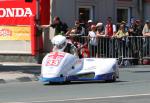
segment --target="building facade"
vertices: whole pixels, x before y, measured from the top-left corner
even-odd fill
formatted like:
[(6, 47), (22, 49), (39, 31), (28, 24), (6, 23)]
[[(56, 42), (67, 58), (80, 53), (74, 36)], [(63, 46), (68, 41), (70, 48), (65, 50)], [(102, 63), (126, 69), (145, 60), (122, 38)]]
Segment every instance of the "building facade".
[(82, 19), (86, 20), (91, 19), (94, 21), (99, 20), (97, 19), (101, 18), (103, 22), (108, 16), (111, 16), (114, 20), (115, 18), (113, 17), (116, 17), (116, 13), (114, 12), (112, 12), (112, 10), (115, 11), (115, 9), (116, 5), (115, 0), (52, 0), (51, 7), (51, 18), (52, 18), (57, 15), (58, 16), (65, 22), (70, 26), (72, 26), (74, 25), (74, 21), (78, 19)]
[(57, 15), (58, 16), (65, 22), (70, 26), (73, 26), (76, 19), (82, 19), (86, 20), (91, 19), (94, 21), (100, 20), (99, 19), (99, 18), (104, 22), (105, 22), (107, 17), (109, 16), (112, 17), (114, 22), (116, 23), (121, 21), (122, 20), (127, 21), (125, 22), (130, 22), (130, 18), (134, 17), (135, 18), (146, 19), (150, 18), (149, 9), (150, 11), (150, 0), (51, 0), (51, 18), (52, 18)]
[[(136, 18), (143, 19), (143, 20), (150, 19), (150, 12), (149, 14), (150, 8), (150, 0), (51, 0), (50, 7), (51, 7), (50, 12), (51, 12), (50, 15), (51, 20), (50, 23), (51, 24), (54, 17), (54, 16), (58, 16), (60, 17), (62, 21), (67, 23), (69, 27), (73, 27), (74, 25), (75, 20), (81, 20), (79, 19), (86, 21), (90, 19), (96, 22), (99, 20), (100, 20), (105, 24), (107, 17), (112, 17), (114, 23), (117, 23), (123, 21), (121, 20), (128, 22), (126, 23), (130, 23), (130, 19), (132, 18)], [(50, 29), (50, 31), (49, 35), (44, 35), (45, 37), (44, 42), (45, 46), (44, 44), (45, 51), (49, 51), (50, 49), (50, 39), (54, 36), (52, 32), (54, 31)]]

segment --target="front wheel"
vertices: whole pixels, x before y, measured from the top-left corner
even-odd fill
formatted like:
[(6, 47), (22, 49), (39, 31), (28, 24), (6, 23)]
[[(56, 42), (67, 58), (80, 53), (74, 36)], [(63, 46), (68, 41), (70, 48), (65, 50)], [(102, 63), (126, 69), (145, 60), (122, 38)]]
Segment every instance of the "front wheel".
[(66, 84), (70, 84), (72, 82), (70, 81), (65, 81), (64, 83)]
[(112, 82), (116, 82), (117, 77), (115, 73), (112, 75), (112, 79), (106, 80), (106, 82), (111, 83)]
[(116, 82), (116, 78), (117, 78), (115, 74), (112, 76), (112, 82)]
[(64, 83), (66, 84), (70, 84), (72, 82), (66, 78), (68, 77), (65, 77), (65, 79)]

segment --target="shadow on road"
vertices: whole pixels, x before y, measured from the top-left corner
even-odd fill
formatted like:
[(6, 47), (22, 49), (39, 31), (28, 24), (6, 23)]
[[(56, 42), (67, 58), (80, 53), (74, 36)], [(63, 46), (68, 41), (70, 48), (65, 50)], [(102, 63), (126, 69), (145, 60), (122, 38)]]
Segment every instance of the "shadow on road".
[(40, 73), (40, 71), (41, 67), (39, 66), (6, 66), (0, 65), (0, 72), (20, 72), (24, 73), (31, 74), (39, 75)]
[(64, 85), (62, 86), (67, 85), (76, 85), (89, 84), (95, 84), (108, 83), (116, 83), (127, 82), (129, 81), (123, 81), (117, 80), (119, 81), (113, 82), (99, 81), (73, 81), (65, 83), (53, 83), (55, 82), (51, 83), (43, 84), (46, 86), (61, 86)]

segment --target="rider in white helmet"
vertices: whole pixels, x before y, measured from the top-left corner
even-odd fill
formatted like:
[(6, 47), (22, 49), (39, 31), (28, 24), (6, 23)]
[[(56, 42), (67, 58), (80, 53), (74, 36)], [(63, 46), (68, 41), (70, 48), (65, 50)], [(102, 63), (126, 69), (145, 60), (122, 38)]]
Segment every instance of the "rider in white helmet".
[(72, 44), (71, 43), (67, 43), (67, 40), (65, 36), (61, 35), (57, 35), (52, 39), (53, 49), (52, 51), (55, 52), (65, 52), (70, 53), (77, 56), (77, 51), (76, 47)]

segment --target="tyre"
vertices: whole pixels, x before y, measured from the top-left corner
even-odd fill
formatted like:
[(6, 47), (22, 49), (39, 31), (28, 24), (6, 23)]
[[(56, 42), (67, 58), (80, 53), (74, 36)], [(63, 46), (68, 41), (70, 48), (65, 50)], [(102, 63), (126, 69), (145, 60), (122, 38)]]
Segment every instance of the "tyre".
[(107, 83), (116, 82), (117, 77), (115, 72), (114, 74), (113, 72), (112, 79), (106, 80)]

